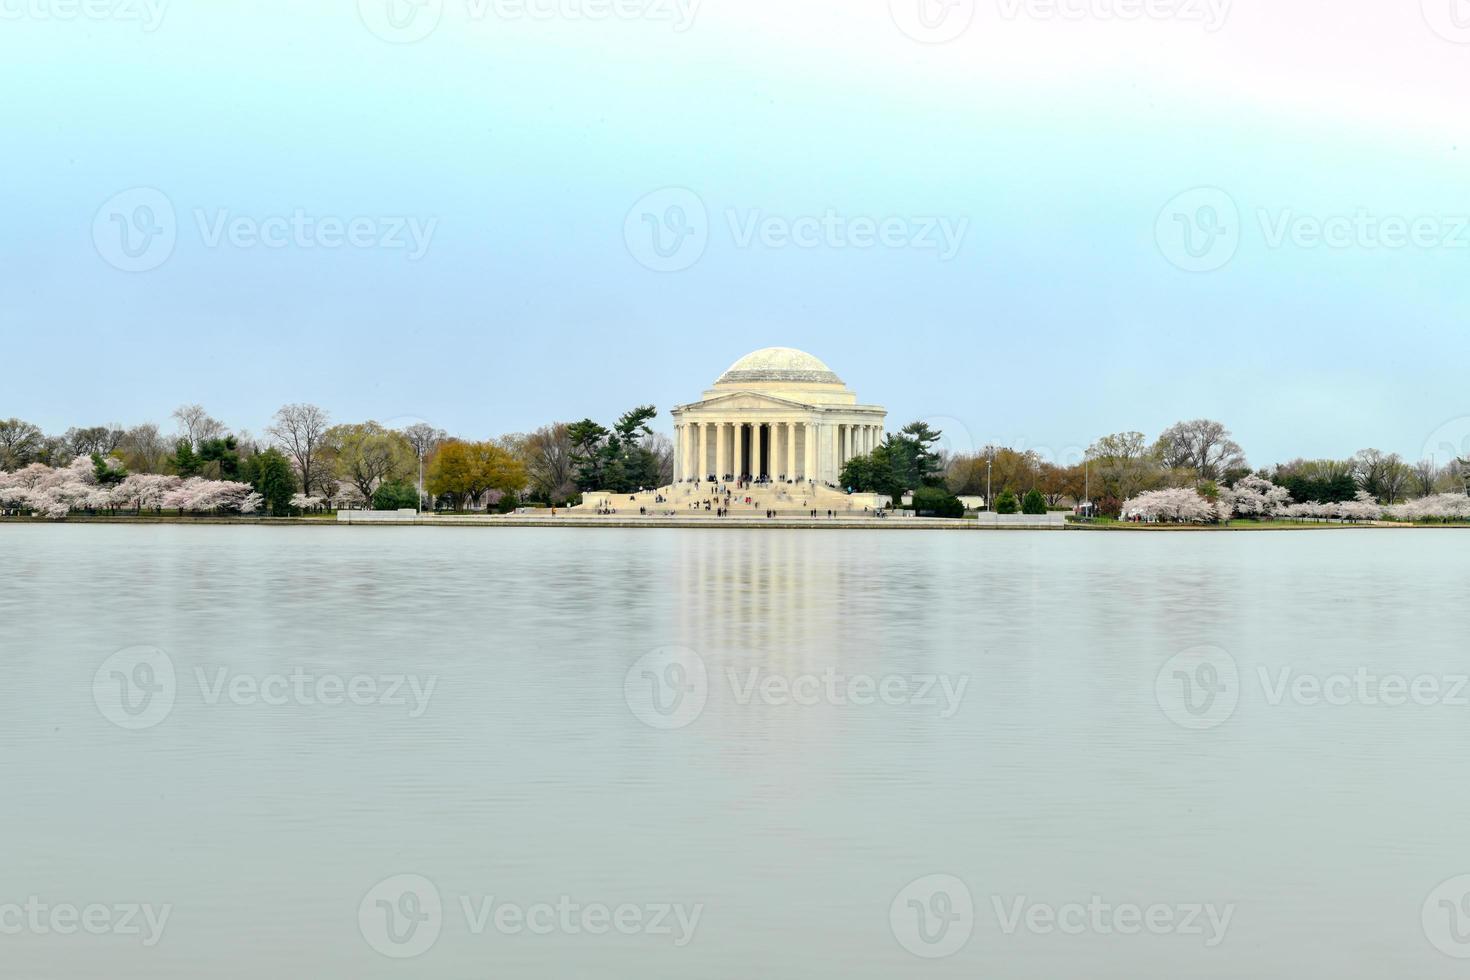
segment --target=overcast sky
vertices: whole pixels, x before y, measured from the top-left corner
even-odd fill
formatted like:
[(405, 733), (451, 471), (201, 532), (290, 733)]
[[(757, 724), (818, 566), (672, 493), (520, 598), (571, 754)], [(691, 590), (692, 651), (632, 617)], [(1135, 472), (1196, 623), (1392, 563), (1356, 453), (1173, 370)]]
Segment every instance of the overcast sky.
[(1376, 447), (1417, 458), (1430, 447), (1470, 449), (1469, 317), (1470, 12), (1447, 0), (948, 0), (392, 0), (173, 0), (100, 0), (80, 14), (60, 0), (0, 0), (6, 218), (0, 229), (0, 410), (59, 432), (71, 425), (160, 421), (180, 402), (200, 402), (231, 426), (259, 431), (283, 401), (317, 401), (339, 420), (428, 421), (461, 436), (488, 436), (586, 416), (608, 421), (633, 404), (691, 402), (738, 356), (765, 345), (797, 346), (822, 358), (867, 401), (888, 406), (891, 426), (927, 417), (961, 449), (993, 441), (1067, 457), (1101, 434), (1207, 415), (1226, 422), (1256, 465)]

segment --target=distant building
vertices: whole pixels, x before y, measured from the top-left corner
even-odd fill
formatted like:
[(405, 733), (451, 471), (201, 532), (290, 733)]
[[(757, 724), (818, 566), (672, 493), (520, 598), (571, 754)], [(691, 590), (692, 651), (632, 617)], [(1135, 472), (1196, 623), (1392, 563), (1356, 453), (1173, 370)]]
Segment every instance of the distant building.
[(755, 351), (733, 364), (698, 401), (672, 409), (676, 435), (675, 482), (715, 479), (768, 479), (780, 482), (814, 481), (837, 486), (843, 465), (851, 458), (869, 453), (883, 440), (886, 409), (858, 403), (857, 397), (822, 361), (804, 351), (775, 347)]

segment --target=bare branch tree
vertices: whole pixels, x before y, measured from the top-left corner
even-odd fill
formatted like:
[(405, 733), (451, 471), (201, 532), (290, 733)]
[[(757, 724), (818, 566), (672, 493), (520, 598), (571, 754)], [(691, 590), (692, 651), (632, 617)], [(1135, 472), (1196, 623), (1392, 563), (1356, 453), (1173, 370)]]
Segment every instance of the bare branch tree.
[(1155, 444), (1154, 451), (1167, 468), (1191, 468), (1200, 480), (1218, 480), (1223, 478), (1229, 470), (1243, 468), (1246, 463), (1244, 451), (1231, 437), (1231, 432), (1221, 423), (1207, 418), (1178, 422), (1164, 431)]
[(329, 413), (320, 407), (305, 403), (294, 403), (283, 406), (275, 413), (274, 423), (265, 430), (294, 462), (300, 476), (303, 492), (310, 495), (315, 485), (327, 489), (319, 463), (324, 435), (329, 427)]
[(227, 430), (223, 423), (209, 416), (202, 405), (196, 404), (182, 405), (172, 413), (172, 417), (179, 423), (181, 437), (188, 440), (192, 448), (197, 450), (204, 441), (223, 436)]

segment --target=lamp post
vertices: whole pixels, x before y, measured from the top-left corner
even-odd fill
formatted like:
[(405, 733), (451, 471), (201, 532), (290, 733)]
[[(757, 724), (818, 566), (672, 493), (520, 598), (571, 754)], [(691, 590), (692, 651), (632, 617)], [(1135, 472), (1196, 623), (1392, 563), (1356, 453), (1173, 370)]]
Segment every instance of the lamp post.
[(986, 510), (993, 513), (993, 505), (991, 481), (991, 472), (993, 461), (993, 457), (987, 457), (987, 481)]

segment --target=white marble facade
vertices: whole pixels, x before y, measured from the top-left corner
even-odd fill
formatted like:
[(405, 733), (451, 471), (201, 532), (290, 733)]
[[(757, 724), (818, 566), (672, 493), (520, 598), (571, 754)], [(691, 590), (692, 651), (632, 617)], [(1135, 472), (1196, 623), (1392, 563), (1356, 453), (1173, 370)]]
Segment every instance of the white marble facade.
[(886, 410), (879, 406), (859, 404), (856, 396), (819, 358), (791, 348), (765, 348), (741, 358), (715, 382), (699, 401), (672, 409), (676, 433), (675, 475), (678, 482), (713, 479), (768, 479), (775, 482), (812, 482), (837, 486), (842, 466), (851, 458), (869, 453), (883, 439)]

